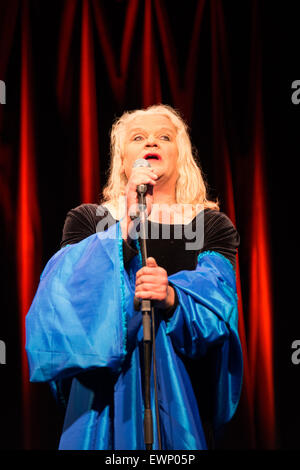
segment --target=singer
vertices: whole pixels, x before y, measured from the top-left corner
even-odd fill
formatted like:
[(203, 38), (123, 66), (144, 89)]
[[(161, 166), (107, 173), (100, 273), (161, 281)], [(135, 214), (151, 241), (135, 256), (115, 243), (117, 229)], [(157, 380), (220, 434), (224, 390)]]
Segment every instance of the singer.
[[(145, 386), (143, 380), (144, 359), (142, 314), (138, 305), (143, 299), (150, 300), (154, 313), (153, 335), (155, 340), (156, 358), (152, 362), (150, 383), (153, 424), (153, 450), (197, 450), (212, 448), (215, 436), (234, 415), (240, 398), (243, 365), (238, 329), (238, 317), (235, 278), (235, 259), (240, 237), (229, 218), (219, 210), (218, 203), (209, 200), (200, 168), (193, 153), (187, 127), (179, 113), (167, 105), (156, 105), (148, 108), (124, 113), (113, 125), (111, 133), (111, 159), (110, 174), (99, 204), (83, 204), (69, 211), (65, 221), (60, 249), (48, 262), (42, 274), (38, 289), (26, 319), (26, 344), (31, 382), (48, 381), (59, 402), (63, 403), (65, 416), (59, 448), (81, 450), (145, 450), (143, 421), (145, 405)], [(146, 265), (142, 264), (140, 231), (142, 214), (137, 192), (146, 184), (146, 243), (148, 255)]]

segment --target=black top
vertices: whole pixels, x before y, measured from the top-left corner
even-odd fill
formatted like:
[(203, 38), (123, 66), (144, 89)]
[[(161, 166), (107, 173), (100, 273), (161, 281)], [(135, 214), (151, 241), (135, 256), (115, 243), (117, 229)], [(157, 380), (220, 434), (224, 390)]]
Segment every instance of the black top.
[[(219, 252), (227, 258), (235, 268), (236, 249), (239, 245), (239, 235), (229, 218), (224, 213), (206, 208), (203, 213), (199, 213), (188, 225), (169, 225), (148, 221), (147, 254), (155, 258), (159, 266), (163, 267), (169, 275), (182, 270), (192, 270), (196, 267), (198, 254), (204, 251), (210, 250)], [(116, 222), (106, 207), (95, 204), (82, 204), (68, 212), (64, 225), (61, 246), (62, 247), (68, 244), (73, 244), (99, 231), (105, 230)], [(134, 244), (123, 242), (124, 260), (125, 264), (137, 254)], [(187, 243), (192, 244), (189, 248)]]

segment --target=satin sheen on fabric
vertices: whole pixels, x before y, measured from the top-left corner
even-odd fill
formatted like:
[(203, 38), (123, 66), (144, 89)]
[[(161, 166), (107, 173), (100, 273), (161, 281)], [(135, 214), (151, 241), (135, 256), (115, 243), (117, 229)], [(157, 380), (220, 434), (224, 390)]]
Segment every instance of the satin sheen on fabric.
[[(141, 266), (139, 255), (131, 261), (128, 270), (124, 269), (120, 227), (118, 222), (105, 232), (95, 233), (77, 244), (65, 246), (50, 259), (42, 273), (38, 289), (26, 319), (26, 346), (31, 382), (48, 381), (56, 391), (66, 378), (72, 381), (59, 448), (81, 450), (144, 450), (143, 423), (142, 346), (143, 341), (141, 313), (133, 309), (135, 274)], [(243, 367), (242, 354), (238, 333), (238, 318), (235, 273), (230, 262), (217, 252), (203, 252), (198, 259), (198, 265), (194, 271), (181, 271), (168, 277), (177, 292), (179, 304), (169, 321), (157, 317), (156, 328), (156, 358), (159, 412), (162, 446), (166, 450), (194, 450), (207, 448), (196, 397), (184, 361), (202, 359), (209, 351), (213, 359), (213, 389), (214, 426), (216, 430), (232, 418), (240, 397)], [(158, 449), (154, 400), (153, 370), (151, 376), (151, 394), (154, 425), (154, 450)]]

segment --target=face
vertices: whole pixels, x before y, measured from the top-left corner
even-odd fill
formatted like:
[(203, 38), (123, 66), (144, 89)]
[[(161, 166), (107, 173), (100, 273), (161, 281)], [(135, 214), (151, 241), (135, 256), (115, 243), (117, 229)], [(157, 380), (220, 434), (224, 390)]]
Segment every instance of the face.
[(178, 147), (177, 149), (176, 136), (177, 132), (176, 128), (168, 117), (161, 115), (150, 114), (143, 116), (138, 116), (128, 123), (126, 130), (123, 157), (123, 161), (126, 177), (130, 177), (131, 172), (134, 161), (141, 158), (146, 158), (155, 171), (159, 180), (175, 185), (178, 176), (177, 169)]

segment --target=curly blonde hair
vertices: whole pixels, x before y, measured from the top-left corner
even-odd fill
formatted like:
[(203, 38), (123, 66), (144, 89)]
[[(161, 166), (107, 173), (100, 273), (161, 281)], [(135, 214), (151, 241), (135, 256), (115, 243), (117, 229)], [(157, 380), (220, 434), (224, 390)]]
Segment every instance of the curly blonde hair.
[(140, 109), (126, 112), (119, 118), (114, 123), (111, 130), (110, 150), (111, 156), (111, 161), (108, 180), (103, 190), (103, 198), (102, 203), (109, 203), (114, 206), (116, 206), (121, 197), (125, 195), (125, 189), (127, 182), (122, 159), (126, 127), (131, 120), (137, 117), (152, 114), (158, 114), (169, 118), (177, 130), (176, 140), (178, 149), (178, 177), (175, 190), (176, 204), (182, 204), (201, 205), (205, 208), (219, 210), (219, 206), (218, 202), (214, 202), (207, 199), (207, 190), (200, 166), (194, 155), (188, 131), (188, 127), (178, 112), (169, 105), (158, 104), (150, 106), (145, 109)]

